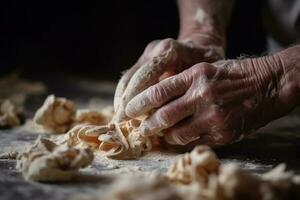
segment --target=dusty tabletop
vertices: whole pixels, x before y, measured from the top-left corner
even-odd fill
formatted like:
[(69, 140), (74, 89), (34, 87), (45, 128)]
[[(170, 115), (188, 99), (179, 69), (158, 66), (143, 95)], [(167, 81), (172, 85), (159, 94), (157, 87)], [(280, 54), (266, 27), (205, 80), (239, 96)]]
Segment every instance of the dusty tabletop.
[[(157, 172), (166, 172), (168, 168), (176, 159), (181, 152), (173, 150), (165, 150), (161, 151), (155, 151), (147, 153), (142, 157), (136, 160), (114, 160), (103, 157), (101, 154), (96, 154), (92, 165), (84, 169), (70, 182), (55, 184), (32, 182), (25, 181), (21, 175), (15, 169), (16, 161), (12, 159), (0, 159), (0, 191), (1, 199), (6, 200), (18, 199), (22, 200), (33, 199), (74, 199), (87, 196), (100, 196), (106, 192), (119, 174), (145, 174)], [(273, 122), (266, 127), (262, 128), (248, 138), (240, 142), (224, 147), (216, 149), (216, 153), (221, 159), (222, 163), (236, 162), (243, 168), (255, 173), (262, 173), (281, 163), (286, 163), (288, 168), (300, 174), (300, 160), (298, 159), (300, 154), (300, 109), (294, 111), (287, 116)], [(24, 115), (26, 119), (32, 118), (35, 111), (42, 103), (46, 95), (52, 93), (72, 99), (78, 108), (100, 108), (108, 105), (112, 105), (115, 86), (115, 84), (110, 82), (70, 81), (65, 83), (63, 88), (55, 84), (48, 86), (48, 90), (43, 94), (28, 99), (24, 106)], [(0, 153), (7, 152), (20, 152), (33, 143), (39, 135), (44, 134), (30, 130), (30, 120), (27, 124), (22, 126), (11, 129), (1, 129), (0, 132), (1, 137), (0, 142)]]

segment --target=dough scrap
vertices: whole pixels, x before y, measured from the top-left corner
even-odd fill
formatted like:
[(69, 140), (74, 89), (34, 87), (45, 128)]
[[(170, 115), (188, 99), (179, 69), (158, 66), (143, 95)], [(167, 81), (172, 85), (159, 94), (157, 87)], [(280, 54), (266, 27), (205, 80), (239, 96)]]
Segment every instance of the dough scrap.
[(6, 152), (0, 153), (0, 159), (10, 159), (15, 160), (17, 157), (19, 153), (15, 151), (9, 151), (11, 152)]
[(185, 184), (191, 184), (192, 182), (196, 182), (201, 185), (206, 185), (208, 181), (209, 176), (212, 174), (217, 174), (219, 169), (220, 163), (215, 153), (207, 146), (198, 146), (193, 149), (193, 151), (185, 154), (181, 157), (172, 165), (170, 167), (167, 173), (167, 177), (174, 182), (179, 182)]
[(74, 103), (68, 99), (57, 97), (51, 95), (48, 96), (43, 105), (36, 113), (34, 117), (34, 122), (53, 133), (61, 133), (68, 132), (55, 140), (60, 144), (66, 143), (69, 145), (79, 147), (87, 147), (97, 151), (103, 152), (107, 157), (115, 159), (132, 159), (141, 156), (143, 152), (152, 150), (152, 141), (155, 141), (156, 136), (147, 137), (141, 135), (138, 129), (142, 120), (138, 119), (133, 119), (126, 121), (115, 123), (111, 122), (113, 115), (113, 111), (110, 106), (99, 111), (84, 109), (76, 111)]
[[(279, 165), (269, 172), (261, 176), (255, 175), (247, 171), (242, 169), (235, 163), (224, 165), (220, 168), (220, 173), (217, 179), (211, 179), (210, 185), (215, 185), (205, 190), (207, 194), (211, 194), (207, 196), (211, 199), (215, 200), (219, 199), (224, 200), (228, 199), (235, 200), (244, 199), (246, 198), (250, 200), (271, 200), (296, 199), (300, 198), (300, 187), (299, 176), (295, 176), (293, 173), (285, 171), (285, 165)], [(272, 177), (268, 175), (275, 175)], [(208, 191), (210, 188), (210, 193)]]
[[(279, 165), (269, 172), (259, 176), (242, 169), (235, 163), (220, 165), (218, 159), (211, 149), (207, 146), (198, 146), (190, 153), (188, 153), (179, 158), (174, 164), (170, 166), (169, 170), (166, 175), (166, 178), (172, 183), (179, 183), (184, 186), (195, 189), (189, 191), (197, 195), (198, 193), (198, 199), (211, 200), (238, 200), (242, 199), (257, 200), (274, 200), (296, 199), (300, 198), (300, 177), (291, 172), (286, 172), (284, 164)], [(186, 199), (190, 199), (188, 195)]]
[(44, 128), (48, 130), (52, 133), (63, 133), (70, 129), (73, 119), (75, 115), (75, 106), (72, 101), (68, 100), (64, 98), (55, 97), (54, 95), (49, 95), (46, 99), (44, 103), (41, 108), (39, 108), (34, 117), (34, 122), (39, 125), (43, 126)]
[(0, 127), (11, 127), (15, 126), (20, 125), (21, 122), (19, 116), (19, 111), (18, 113), (16, 106), (9, 100), (7, 99), (3, 101), (0, 106)]
[(109, 122), (111, 119), (110, 117), (100, 112), (87, 109), (80, 109), (82, 110), (77, 110), (76, 114), (74, 119), (73, 126), (79, 124), (96, 125), (103, 125), (109, 123)]
[(93, 125), (103, 125), (108, 124), (112, 117), (112, 113), (110, 107), (107, 107), (100, 111), (95, 110), (83, 109), (76, 110), (75, 105), (71, 100), (65, 98), (59, 97), (55, 97), (53, 94), (48, 96), (43, 104), (37, 111), (33, 119), (34, 123), (38, 125), (50, 133), (65, 133), (75, 126), (80, 124)]
[(36, 181), (49, 182), (66, 181), (71, 180), (73, 176), (77, 173), (79, 169), (90, 165), (93, 160), (93, 153), (89, 148), (83, 149), (79, 149), (73, 148), (66, 144), (64, 145), (58, 145), (50, 140), (43, 138), (38, 138), (35, 144), (26, 151), (19, 156), (18, 159), (16, 168), (21, 171), (23, 175), (26, 180), (32, 180)]

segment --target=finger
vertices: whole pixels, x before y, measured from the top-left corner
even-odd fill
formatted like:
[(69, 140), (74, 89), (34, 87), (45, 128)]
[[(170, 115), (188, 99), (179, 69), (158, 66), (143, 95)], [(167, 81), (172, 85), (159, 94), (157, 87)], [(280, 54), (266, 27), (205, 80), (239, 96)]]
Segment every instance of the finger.
[(176, 66), (176, 58), (175, 47), (171, 46), (169, 50), (165, 53), (158, 56), (149, 62), (141, 66), (132, 77), (129, 82), (126, 89), (123, 94), (119, 101), (118, 110), (115, 117), (115, 120), (120, 121), (127, 118), (125, 111), (126, 106), (129, 101), (138, 94), (149, 87), (155, 84), (159, 81), (159, 78), (166, 70), (174, 68), (177, 69), (178, 62)]
[(128, 84), (128, 83), (133, 75), (138, 69), (140, 66), (139, 62), (137, 62), (134, 66), (127, 71), (126, 72), (121, 78), (119, 81), (115, 91), (113, 106), (114, 106), (114, 110), (116, 111), (120, 101), (120, 99), (124, 92)]
[(210, 131), (210, 125), (206, 123), (202, 123), (206, 117), (204, 115), (202, 116), (193, 117), (183, 120), (183, 121), (168, 129), (164, 134), (165, 141), (170, 144), (177, 145), (185, 145), (191, 142), (201, 139), (204, 135)]
[(146, 135), (152, 135), (158, 133), (163, 130), (170, 127), (189, 116), (193, 114), (195, 110), (195, 106), (190, 102), (188, 102), (186, 97), (184, 96), (171, 102), (160, 108), (155, 112), (148, 118), (142, 122), (140, 126), (140, 130), (141, 134)]
[(125, 110), (128, 117), (134, 118), (146, 113), (154, 108), (160, 107), (167, 102), (176, 97), (183, 95), (187, 91), (191, 84), (191, 81), (186, 77), (185, 73), (181, 73), (181, 74), (168, 78), (150, 87), (139, 94), (132, 99), (127, 105)]
[(141, 67), (142, 63), (144, 63), (147, 59), (149, 53), (150, 55), (151, 50), (156, 46), (159, 41), (157, 39), (156, 41), (152, 41), (145, 49), (142, 55), (138, 60), (136, 64), (127, 71), (126, 72), (121, 78), (119, 81), (118, 85), (117, 85), (114, 97), (114, 101), (113, 106), (114, 104), (114, 110), (116, 111), (120, 101), (120, 99), (122, 96), (130, 80), (136, 71)]

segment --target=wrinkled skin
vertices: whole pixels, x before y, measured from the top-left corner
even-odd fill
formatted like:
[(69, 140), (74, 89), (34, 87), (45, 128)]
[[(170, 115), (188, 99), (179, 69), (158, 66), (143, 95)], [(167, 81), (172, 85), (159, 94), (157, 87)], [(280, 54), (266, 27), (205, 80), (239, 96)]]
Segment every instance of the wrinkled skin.
[(114, 102), (115, 116), (114, 121), (120, 121), (128, 119), (125, 113), (125, 108), (128, 102), (135, 96), (152, 85), (156, 84), (161, 80), (170, 76), (176, 74), (193, 65), (199, 62), (212, 62), (223, 58), (224, 54), (223, 48), (219, 39), (209, 35), (195, 34), (183, 40), (166, 39), (153, 41), (147, 46), (144, 52), (135, 65), (124, 74), (119, 82), (115, 93)]
[[(179, 74), (172, 76), (145, 90), (133, 98), (126, 106), (126, 114), (130, 117), (136, 117), (153, 109), (157, 110), (143, 122), (140, 129), (142, 133), (150, 135), (162, 131), (165, 133), (165, 138), (168, 143), (173, 144), (185, 145), (192, 142), (192, 144), (200, 144), (221, 145), (230, 143), (236, 140), (242, 135), (250, 132), (264, 125), (273, 119), (281, 116), (292, 109), (297, 104), (299, 97), (299, 86), (292, 80), (296, 77), (294, 71), (283, 65), (282, 57), (275, 55), (261, 58), (238, 60), (221, 61), (213, 64), (205, 63), (200, 63), (195, 65)], [(298, 69), (297, 73), (300, 74)]]

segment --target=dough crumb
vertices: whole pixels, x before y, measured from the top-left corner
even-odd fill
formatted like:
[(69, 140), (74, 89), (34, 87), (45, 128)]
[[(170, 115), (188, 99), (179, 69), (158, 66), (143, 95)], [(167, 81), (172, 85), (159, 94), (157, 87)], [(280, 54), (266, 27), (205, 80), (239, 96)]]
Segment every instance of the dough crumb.
[(26, 180), (29, 180), (45, 182), (53, 182), (66, 181), (71, 180), (81, 167), (83, 168), (91, 164), (93, 160), (93, 152), (88, 149), (78, 149), (71, 147), (67, 144), (59, 146), (50, 140), (45, 138), (38, 138), (36, 143), (18, 157), (17, 165), (16, 167), (23, 175)]
[(0, 106), (0, 127), (11, 127), (20, 125), (21, 122), (20, 117), (20, 113), (18, 112), (16, 106), (9, 100), (7, 99), (3, 101)]
[(10, 151), (12, 152), (6, 152), (0, 153), (0, 159), (8, 159), (15, 160), (17, 157), (19, 153), (15, 151)]
[(77, 110), (75, 117), (74, 122), (75, 125), (79, 124), (96, 125), (103, 125), (109, 123), (109, 122), (111, 119), (105, 115), (100, 112), (87, 109), (80, 109), (82, 110)]
[(75, 106), (73, 102), (64, 98), (56, 97), (53, 95), (49, 95), (46, 99), (44, 103), (41, 108), (39, 108), (34, 117), (34, 122), (39, 125), (48, 130), (52, 133), (63, 133), (70, 129), (73, 119), (75, 115)]
[(33, 119), (36, 126), (35, 129), (42, 129), (41, 133), (42, 132), (55, 133), (65, 133), (75, 126), (84, 124), (89, 125), (104, 125), (109, 123), (112, 119), (112, 115), (111, 106), (106, 107), (99, 111), (99, 110), (82, 109), (76, 110), (75, 104), (71, 100), (61, 97), (55, 97), (53, 94), (48, 96), (43, 104), (37, 111)]
[(201, 185), (206, 185), (208, 181), (209, 176), (212, 174), (217, 174), (219, 169), (220, 163), (216, 155), (209, 146), (196, 146), (192, 152), (187, 153), (182, 156), (172, 165), (170, 167), (167, 173), (167, 177), (174, 182), (179, 182), (185, 184), (189, 184), (193, 182), (196, 182)]

